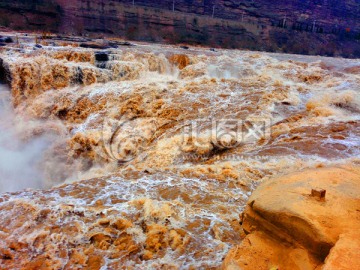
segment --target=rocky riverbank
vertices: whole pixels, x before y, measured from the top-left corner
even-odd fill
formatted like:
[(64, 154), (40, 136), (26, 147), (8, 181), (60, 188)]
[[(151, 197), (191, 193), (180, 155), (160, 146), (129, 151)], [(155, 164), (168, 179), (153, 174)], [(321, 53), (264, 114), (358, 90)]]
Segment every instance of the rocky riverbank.
[[(359, 188), (360, 174), (359, 165), (351, 167), (320, 168), (298, 172), (270, 180), (259, 187), (249, 199), (246, 210), (241, 217), (242, 227), (247, 235), (241, 244), (231, 250), (224, 262), (224, 269), (356, 269), (360, 267), (359, 253), (360, 247), (358, 227), (360, 229), (360, 192)], [(324, 188), (326, 192), (325, 197), (312, 196), (310, 191)]]

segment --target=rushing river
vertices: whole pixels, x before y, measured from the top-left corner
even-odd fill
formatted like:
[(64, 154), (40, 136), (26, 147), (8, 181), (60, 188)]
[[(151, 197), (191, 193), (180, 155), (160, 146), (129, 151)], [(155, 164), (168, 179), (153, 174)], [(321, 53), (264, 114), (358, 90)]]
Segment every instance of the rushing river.
[[(101, 252), (103, 269), (116, 269), (120, 266), (147, 269), (165, 268), (200, 269), (218, 268), (229, 249), (240, 240), (239, 216), (250, 194), (257, 185), (273, 176), (303, 169), (337, 164), (358, 162), (360, 157), (360, 62), (355, 60), (283, 55), (226, 50), (212, 51), (198, 48), (187, 51), (169, 46), (151, 45), (139, 45), (133, 48), (112, 49), (95, 56), (93, 50), (48, 47), (31, 55), (5, 50), (0, 55), (12, 76), (11, 101), (9, 91), (2, 86), (1, 128), (0, 145), (0, 188), (2, 192), (20, 190), (27, 188), (46, 188), (64, 183), (70, 185), (45, 192), (35, 191), (19, 192), (3, 198), (23, 201), (40, 209), (47, 208), (53, 214), (44, 223), (56, 223), (64, 228), (76, 223), (76, 232), (66, 228), (57, 233), (66, 249), (76, 249), (89, 243)], [(53, 241), (46, 252), (61, 268), (69, 262), (71, 255), (61, 257)], [(37, 238), (26, 229), (20, 226), (19, 231), (26, 243), (33, 243)], [(109, 226), (120, 218), (120, 233), (112, 231)], [(39, 226), (32, 233), (46, 232), (45, 227)], [(81, 179), (93, 179), (78, 184)], [(110, 255), (118, 249), (118, 256)], [(100, 223), (99, 216), (107, 220)]]

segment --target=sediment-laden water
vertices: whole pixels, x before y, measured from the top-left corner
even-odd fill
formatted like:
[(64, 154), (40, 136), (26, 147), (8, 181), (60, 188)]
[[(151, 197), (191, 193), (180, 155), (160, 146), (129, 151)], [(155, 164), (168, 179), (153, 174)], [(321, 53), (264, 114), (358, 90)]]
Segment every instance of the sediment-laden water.
[[(54, 269), (82, 268), (90, 265), (111, 269), (127, 268), (144, 269), (172, 268), (193, 269), (219, 268), (229, 249), (241, 241), (239, 218), (248, 197), (257, 185), (271, 177), (298, 170), (360, 161), (360, 62), (352, 60), (272, 54), (231, 50), (211, 51), (199, 48), (187, 50), (169, 46), (140, 44), (133, 47), (101, 51), (74, 47), (48, 46), (38, 50), (26, 46), (22, 50), (6, 48), (1, 51), (0, 57), (3, 61), (3, 69), (11, 79), (10, 92), (0, 94), (12, 95), (0, 124), (3, 131), (0, 139), (1, 155), (0, 174), (1, 192), (19, 190), (14, 194), (4, 193), (0, 199), (1, 218), (0, 229), (2, 247), (12, 247), (2, 264), (9, 266), (21, 257), (22, 264), (32, 261), (33, 265), (46, 262)], [(39, 187), (52, 190), (42, 191), (20, 190)]]

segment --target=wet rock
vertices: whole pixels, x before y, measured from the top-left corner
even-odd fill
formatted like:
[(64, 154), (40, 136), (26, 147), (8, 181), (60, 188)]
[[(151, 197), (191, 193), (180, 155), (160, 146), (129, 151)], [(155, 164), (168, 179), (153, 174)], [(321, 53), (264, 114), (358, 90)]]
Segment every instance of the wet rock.
[(95, 60), (97, 61), (104, 62), (109, 60), (109, 56), (108, 53), (104, 52), (97, 52), (99, 53), (95, 53)]
[(6, 63), (4, 63), (3, 59), (0, 58), (0, 83), (5, 83), (9, 84), (11, 80), (11, 75), (9, 67)]
[(12, 38), (10, 37), (0, 37), (0, 43), (13, 43), (14, 42)]
[(119, 42), (116, 44), (123, 46), (135, 46), (135, 45), (127, 41), (123, 41), (125, 42)]
[(85, 48), (100, 49), (109, 49), (112, 47), (107, 44), (106, 45), (97, 43), (92, 43), (88, 42), (90, 43), (80, 43), (79, 47)]

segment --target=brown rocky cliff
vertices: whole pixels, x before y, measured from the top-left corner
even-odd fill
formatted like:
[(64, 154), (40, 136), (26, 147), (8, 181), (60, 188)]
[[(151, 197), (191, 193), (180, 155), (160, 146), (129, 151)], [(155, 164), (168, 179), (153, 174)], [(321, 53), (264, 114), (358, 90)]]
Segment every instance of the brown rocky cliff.
[[(323, 0), (312, 1), (308, 0), (284, 1), (275, 1), (256, 0), (258, 1), (246, 0), (240, 1), (226, 0), (190, 1), (178, 0), (174, 2), (175, 11), (202, 15), (213, 16), (218, 18), (235, 20), (240, 21), (254, 20), (256, 19), (263, 23), (267, 22), (271, 22), (275, 24), (287, 17), (287, 22), (299, 22), (312, 24), (315, 19), (319, 25), (325, 25), (331, 27), (337, 25), (344, 28), (360, 29), (359, 19), (360, 9), (359, 3), (353, 0), (349, 1)], [(167, 0), (154, 1), (144, 0), (135, 0), (136, 5), (145, 6), (162, 9), (172, 10), (173, 6), (173, 0)], [(129, 5), (132, 1), (120, 1)]]
[(174, 12), (172, 10), (173, 1), (135, 1), (135, 6), (129, 1), (83, 1), (79, 0), (69, 1), (62, 0), (42, 1), (3, 1), (0, 4), (1, 25), (12, 28), (29, 30), (50, 31), (69, 34), (80, 34), (121, 36), (131, 40), (135, 40), (170, 43), (182, 43), (197, 44), (215, 47), (237, 48), (307, 54), (353, 57), (360, 56), (360, 41), (359, 4), (354, 1), (294, 1), (290, 2), (282, 1), (276, 3), (264, 1), (217, 1), (216, 5), (211, 1), (175, 1)]
[(36, 30), (49, 31), (57, 31), (60, 23), (61, 15), (61, 7), (54, 1), (48, 1), (41, 0), (37, 1), (0, 1), (0, 25), (14, 29)]

